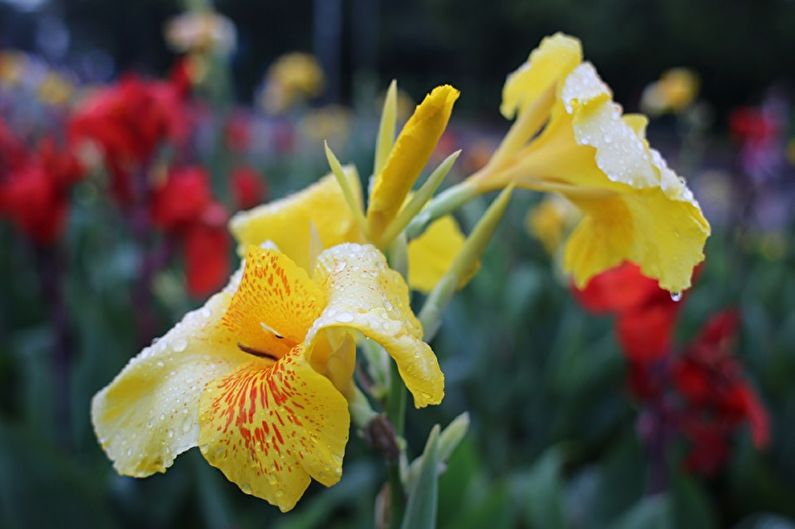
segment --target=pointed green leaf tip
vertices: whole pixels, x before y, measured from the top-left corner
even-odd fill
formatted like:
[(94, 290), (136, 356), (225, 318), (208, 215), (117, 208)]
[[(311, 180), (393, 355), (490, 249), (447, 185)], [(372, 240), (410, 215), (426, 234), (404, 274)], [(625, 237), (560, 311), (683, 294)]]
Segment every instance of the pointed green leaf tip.
[(384, 102), (378, 134), (376, 148), (373, 174), (376, 175), (382, 170), (394, 143), (396, 131), (397, 109), (397, 85), (396, 80), (392, 80), (386, 94)]
[(338, 159), (328, 145), (327, 141), (324, 141), (324, 148), (328, 163), (336, 179), (342, 190), (346, 202), (362, 232), (366, 234), (367, 227), (363, 212), (359, 206), (344, 169)]
[(438, 494), (438, 481), (437, 468), (439, 461), (439, 426), (435, 425), (430, 434), (423, 453), (419, 476), (416, 484), (412, 490), (408, 491), (409, 495), (407, 506), (401, 529), (435, 529), (436, 525)]

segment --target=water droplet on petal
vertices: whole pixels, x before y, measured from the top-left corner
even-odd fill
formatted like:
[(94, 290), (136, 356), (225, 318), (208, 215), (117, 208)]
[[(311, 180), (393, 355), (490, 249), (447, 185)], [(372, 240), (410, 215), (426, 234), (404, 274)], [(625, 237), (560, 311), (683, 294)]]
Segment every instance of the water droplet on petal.
[(670, 297), (671, 295), (671, 300), (675, 302), (679, 302), (682, 298), (682, 293), (678, 291), (674, 292), (671, 292)]
[(172, 349), (176, 352), (181, 352), (185, 350), (187, 346), (187, 342), (186, 339), (182, 338), (178, 338), (172, 345)]
[(338, 314), (336, 318), (338, 322), (344, 323), (348, 323), (353, 322), (354, 318), (354, 317), (351, 313), (345, 312), (343, 312)]

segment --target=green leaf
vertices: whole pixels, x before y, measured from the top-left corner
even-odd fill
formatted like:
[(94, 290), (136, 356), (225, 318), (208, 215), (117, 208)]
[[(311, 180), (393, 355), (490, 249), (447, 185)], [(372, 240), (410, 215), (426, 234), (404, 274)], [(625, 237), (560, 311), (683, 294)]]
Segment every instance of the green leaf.
[(40, 435), (35, 429), (21, 427), (0, 421), (0, 525), (5, 529), (47, 527), (66, 527), (79, 519), (82, 526), (103, 529), (116, 529), (117, 525), (104, 487), (105, 483), (93, 469), (64, 454), (52, 444), (51, 439)]
[(563, 485), (561, 478), (561, 469), (563, 462), (561, 450), (556, 446), (547, 450), (534, 464), (529, 472), (527, 485), (527, 516), (531, 527), (538, 529), (557, 529), (566, 527), (563, 505), (562, 494)]
[(409, 493), (408, 501), (401, 529), (435, 529), (436, 521), (438, 494), (438, 481), (437, 468), (439, 461), (439, 436), (440, 428), (437, 424), (431, 431), (423, 453), (419, 476), (415, 487)]
[(679, 473), (672, 478), (672, 488), (673, 516), (677, 529), (715, 529), (717, 525), (716, 516), (705, 491), (698, 481), (683, 473)]
[(665, 494), (650, 496), (644, 498), (635, 505), (614, 524), (615, 529), (673, 529), (670, 500)]

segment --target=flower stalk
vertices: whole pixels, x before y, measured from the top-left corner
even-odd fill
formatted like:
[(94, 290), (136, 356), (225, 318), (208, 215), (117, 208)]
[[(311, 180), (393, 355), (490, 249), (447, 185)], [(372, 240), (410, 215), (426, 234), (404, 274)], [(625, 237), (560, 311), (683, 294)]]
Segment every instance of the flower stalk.
[(480, 259), (507, 207), (513, 190), (513, 186), (507, 186), (489, 207), (470, 235), (450, 268), (427, 298), (419, 315), (419, 319), (424, 330), (424, 337), (427, 342), (434, 337), (440, 326), (443, 312), (461, 281), (469, 275)]

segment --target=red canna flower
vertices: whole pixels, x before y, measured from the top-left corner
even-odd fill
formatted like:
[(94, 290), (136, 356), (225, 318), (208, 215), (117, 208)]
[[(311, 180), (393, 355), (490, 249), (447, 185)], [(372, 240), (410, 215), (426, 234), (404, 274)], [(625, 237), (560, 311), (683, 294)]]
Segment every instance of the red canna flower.
[(25, 153), (19, 141), (0, 127), (0, 149), (6, 169), (5, 177), (0, 182), (0, 211), (37, 244), (48, 245), (56, 241), (63, 231), (68, 212), (69, 192), (74, 184), (82, 178), (83, 170), (76, 158), (69, 150), (59, 150), (52, 138), (45, 138), (41, 141), (37, 150), (31, 153)]
[(203, 213), (212, 204), (212, 196), (210, 188), (209, 177), (203, 168), (196, 166), (189, 166), (172, 169), (163, 185), (154, 189), (152, 194), (151, 211), (153, 224), (167, 232), (176, 232), (181, 231), (196, 223)]
[(235, 113), (226, 124), (225, 133), (226, 144), (228, 149), (234, 152), (243, 152), (249, 147), (251, 140), (251, 133), (249, 120), (246, 114), (242, 113)]
[(189, 293), (195, 296), (204, 296), (217, 290), (227, 278), (229, 273), (229, 256), (230, 242), (226, 227), (228, 216), (224, 208), (213, 200), (208, 174), (203, 168), (196, 166), (172, 168), (163, 184), (154, 190), (152, 195), (151, 216), (153, 224), (178, 242), (182, 249)]
[(207, 295), (218, 290), (228, 278), (230, 269), (229, 259), (230, 245), (229, 235), (226, 229), (227, 214), (223, 207), (217, 204), (212, 204), (205, 213), (200, 221), (189, 227), (185, 233), (183, 241), (183, 251), (187, 280), (188, 291), (193, 295), (198, 297)]
[(759, 449), (765, 448), (769, 442), (769, 418), (759, 398), (744, 377), (741, 364), (731, 355), (739, 322), (739, 313), (730, 309), (711, 318), (699, 335), (676, 360), (672, 368), (674, 385), (678, 394), (684, 403), (683, 410), (679, 418), (683, 433), (692, 447), (686, 463), (692, 471), (711, 474), (724, 463), (729, 454), (728, 448), (730, 435), (744, 423), (749, 423), (754, 444)]
[(639, 361), (653, 361), (662, 358), (670, 351), (673, 328), (680, 306), (667, 291), (660, 289), (656, 281), (642, 275), (639, 267), (632, 263), (626, 262), (621, 265), (596, 276), (581, 290), (573, 289), (575, 296), (584, 308), (594, 313), (614, 313), (617, 317), (616, 331), (621, 348), (630, 360)]
[(729, 117), (729, 127), (731, 132), (735, 139), (743, 143), (748, 142), (765, 142), (777, 136), (779, 129), (779, 125), (763, 108), (745, 107), (734, 109)]
[(240, 166), (233, 171), (231, 176), (233, 192), (236, 204), (238, 209), (249, 209), (263, 202), (267, 196), (267, 186), (256, 170), (248, 166)]
[(134, 191), (130, 175), (150, 162), (157, 148), (164, 142), (180, 144), (185, 140), (189, 127), (183, 87), (175, 82), (147, 81), (129, 74), (116, 84), (98, 91), (82, 103), (70, 120), (69, 133), (71, 138), (78, 141), (90, 140), (101, 149), (106, 165), (112, 176), (111, 189), (116, 199), (123, 205), (128, 205), (133, 201)]

